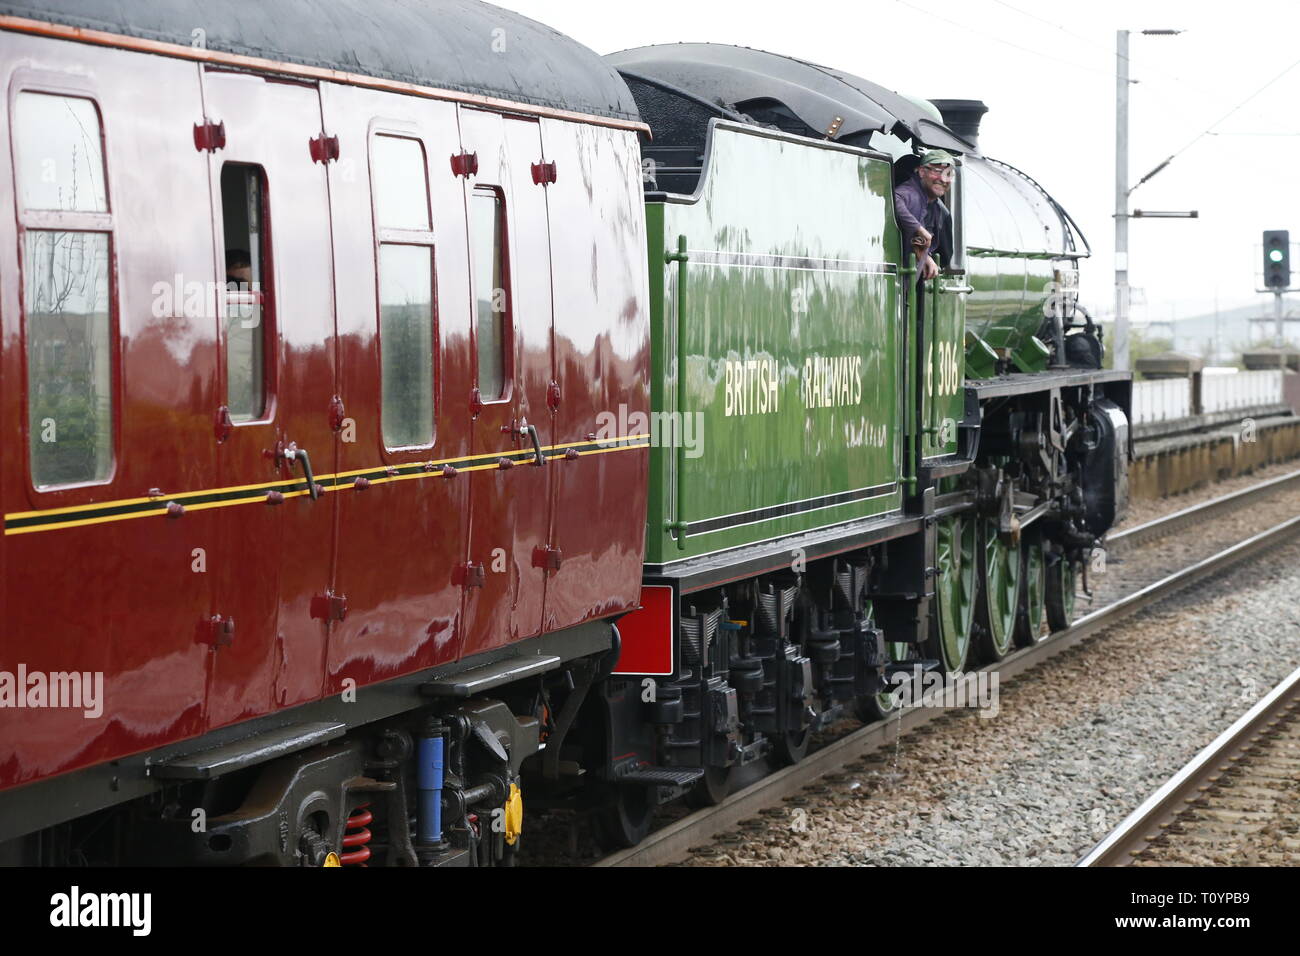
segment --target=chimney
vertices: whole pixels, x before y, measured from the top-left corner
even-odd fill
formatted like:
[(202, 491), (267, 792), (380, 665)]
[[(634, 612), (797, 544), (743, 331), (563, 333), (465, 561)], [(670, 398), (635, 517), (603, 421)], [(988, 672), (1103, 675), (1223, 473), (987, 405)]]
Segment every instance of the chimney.
[(977, 147), (980, 121), (983, 115), (988, 111), (988, 107), (980, 100), (959, 99), (935, 99), (930, 101), (941, 113), (945, 125), (957, 135)]

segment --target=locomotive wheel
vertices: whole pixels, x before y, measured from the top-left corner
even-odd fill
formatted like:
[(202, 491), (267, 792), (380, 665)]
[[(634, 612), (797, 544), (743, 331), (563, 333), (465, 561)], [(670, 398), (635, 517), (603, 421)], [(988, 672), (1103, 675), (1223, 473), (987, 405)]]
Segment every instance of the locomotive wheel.
[(602, 846), (611, 850), (635, 846), (649, 834), (654, 808), (647, 788), (639, 786), (623, 786), (614, 788), (609, 802), (596, 813), (597, 837)]
[(1044, 612), (1046, 584), (1046, 562), (1045, 551), (1041, 538), (1037, 536), (1032, 536), (1022, 541), (1021, 558), (1022, 563), (1021, 588), (1018, 613), (1015, 628), (1015, 642), (1018, 647), (1032, 646), (1042, 639), (1041, 626)]
[(688, 806), (695, 808), (714, 806), (722, 802), (730, 793), (731, 782), (733, 767), (722, 767), (710, 766), (705, 768), (704, 776), (686, 796), (685, 800)]
[(1069, 627), (1073, 620), (1075, 605), (1075, 567), (1062, 553), (1048, 555), (1045, 570), (1045, 604), (1050, 629), (1053, 633)]
[(959, 515), (939, 522), (937, 529), (937, 563), (939, 572), (936, 584), (936, 613), (932, 614), (925, 656), (939, 660), (943, 672), (961, 672), (967, 664), (973, 633), (977, 589), (976, 566), (976, 526), (974, 521)]
[(1021, 563), (1019, 546), (1006, 546), (998, 540), (996, 520), (982, 520), (980, 524), (977, 542), (979, 557), (978, 572), (982, 582), (978, 604), (977, 621), (980, 625), (977, 649), (984, 662), (991, 663), (1003, 659), (1012, 647), (1020, 594)]

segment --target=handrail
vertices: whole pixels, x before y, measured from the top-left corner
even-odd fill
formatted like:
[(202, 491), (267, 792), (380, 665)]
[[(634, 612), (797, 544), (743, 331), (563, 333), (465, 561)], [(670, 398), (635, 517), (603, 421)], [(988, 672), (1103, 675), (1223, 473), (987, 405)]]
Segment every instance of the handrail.
[(684, 436), (686, 409), (686, 350), (687, 266), (689, 259), (685, 234), (678, 234), (677, 251), (665, 253), (665, 262), (678, 262), (677, 309), (677, 399), (678, 426), (675, 430), (676, 453), (675, 457), (676, 521), (665, 521), (665, 527), (670, 533), (675, 531), (678, 550), (685, 551), (688, 528), (685, 504), (685, 472), (686, 452)]
[(929, 412), (926, 434), (937, 443), (937, 437), (939, 433), (937, 400), (939, 392), (940, 371), (935, 367), (938, 357), (938, 330), (939, 276), (931, 280), (930, 296), (926, 297), (930, 300), (930, 321), (926, 344), (928, 351), (929, 377)]
[(909, 250), (906, 265), (899, 270), (902, 290), (906, 298), (907, 320), (904, 331), (906, 338), (906, 385), (905, 390), (906, 458), (903, 482), (909, 494), (915, 494), (917, 486), (918, 455), (917, 414), (917, 403), (920, 390), (919, 382), (914, 385), (919, 360), (917, 354), (916, 332), (918, 317), (916, 311), (916, 291), (913, 279), (917, 273), (915, 251)]
[(1079, 259), (1088, 257), (1088, 253), (1070, 252), (1036, 252), (1013, 250), (1004, 250), (986, 247), (967, 246), (967, 255), (979, 258), (992, 257), (1019, 258), (1034, 260)]

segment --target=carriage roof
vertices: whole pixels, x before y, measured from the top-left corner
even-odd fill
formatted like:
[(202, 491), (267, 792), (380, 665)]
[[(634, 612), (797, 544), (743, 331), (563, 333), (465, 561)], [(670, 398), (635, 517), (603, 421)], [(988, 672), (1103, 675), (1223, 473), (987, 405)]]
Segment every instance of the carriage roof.
[(555, 30), (510, 11), (473, 0), (319, 0), (227, 0), (219, 5), (201, 0), (0, 0), (0, 15), (191, 47), (200, 43), (209, 50), (497, 98), (530, 105), (626, 120), (637, 120), (636, 107), (617, 72), (592, 51)]

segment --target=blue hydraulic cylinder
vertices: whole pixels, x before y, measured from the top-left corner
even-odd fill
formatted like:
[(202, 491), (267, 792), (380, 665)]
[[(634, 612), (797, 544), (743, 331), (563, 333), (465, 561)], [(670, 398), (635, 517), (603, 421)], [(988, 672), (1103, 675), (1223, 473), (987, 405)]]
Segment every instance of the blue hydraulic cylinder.
[(445, 750), (445, 738), (439, 729), (417, 739), (416, 753), (418, 806), (417, 821), (417, 841), (424, 844), (436, 844), (442, 842), (442, 817), (441, 796), (444, 784)]

